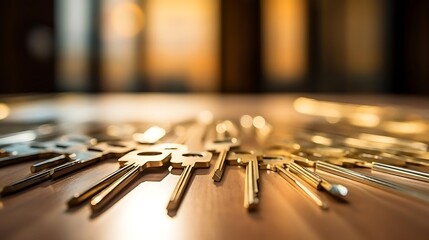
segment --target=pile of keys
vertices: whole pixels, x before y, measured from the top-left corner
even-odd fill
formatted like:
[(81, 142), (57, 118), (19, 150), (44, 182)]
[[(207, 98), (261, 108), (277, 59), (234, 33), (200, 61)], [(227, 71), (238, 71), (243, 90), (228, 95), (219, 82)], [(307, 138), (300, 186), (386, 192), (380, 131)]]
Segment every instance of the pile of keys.
[[(0, 168), (5, 166), (27, 161), (41, 160), (31, 166), (32, 175), (2, 187), (0, 193), (2, 197), (17, 193), (31, 186), (67, 175), (101, 161), (114, 158), (119, 162), (119, 169), (108, 174), (83, 192), (74, 194), (66, 204), (72, 207), (88, 202), (94, 212), (101, 211), (133, 180), (149, 169), (170, 167), (183, 170), (166, 207), (168, 212), (173, 213), (177, 211), (184, 196), (194, 170), (200, 168), (209, 168), (213, 160), (214, 164), (211, 175), (214, 182), (222, 181), (226, 166), (242, 166), (245, 170), (244, 208), (250, 211), (257, 209), (259, 203), (260, 181), (260, 170), (276, 172), (323, 210), (328, 209), (328, 205), (320, 196), (319, 191), (325, 192), (340, 201), (347, 201), (348, 190), (346, 186), (328, 181), (316, 172), (326, 172), (424, 202), (429, 204), (429, 194), (410, 187), (392, 182), (373, 175), (351, 170), (350, 167), (362, 167), (381, 172), (422, 181), (429, 182), (429, 173), (407, 168), (407, 164), (429, 166), (427, 147), (424, 143), (409, 145), (395, 142), (394, 147), (389, 147), (385, 140), (388, 136), (377, 135), (382, 141), (371, 141), (361, 136), (345, 136), (305, 129), (286, 134), (273, 134), (273, 127), (264, 121), (263, 124), (246, 124), (246, 119), (255, 119), (261, 122), (261, 115), (255, 118), (245, 115), (240, 120), (240, 125), (228, 120), (220, 121), (215, 124), (189, 123), (180, 131), (173, 133), (175, 140), (164, 141), (166, 131), (160, 131), (158, 126), (149, 127), (145, 132), (151, 134), (151, 142), (123, 139), (112, 141), (100, 141), (92, 137), (81, 135), (67, 135), (48, 142), (15, 143), (4, 147), (0, 150)], [(204, 147), (203, 151), (190, 150), (191, 142), (196, 140)], [(258, 147), (243, 147), (247, 141), (261, 138)], [(152, 136), (154, 132), (162, 132), (156, 137)], [(215, 136), (211, 136), (208, 132), (215, 132)]]

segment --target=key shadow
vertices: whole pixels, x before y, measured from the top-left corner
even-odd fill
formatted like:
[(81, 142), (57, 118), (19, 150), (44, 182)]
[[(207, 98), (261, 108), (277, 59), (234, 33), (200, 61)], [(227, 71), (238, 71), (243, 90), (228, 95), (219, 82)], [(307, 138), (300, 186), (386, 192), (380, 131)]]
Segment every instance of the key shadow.
[[(164, 166), (159, 168), (148, 168), (142, 173), (130, 182), (127, 187), (123, 188), (110, 202), (106, 204), (106, 206), (96, 211), (92, 210), (92, 212), (89, 218), (94, 219), (101, 215), (111, 208), (115, 204), (136, 187), (140, 184), (147, 181), (154, 182), (161, 182), (169, 173), (168, 166)], [(69, 209), (70, 213), (79, 207), (84, 205), (92, 200), (90, 199), (77, 206)]]

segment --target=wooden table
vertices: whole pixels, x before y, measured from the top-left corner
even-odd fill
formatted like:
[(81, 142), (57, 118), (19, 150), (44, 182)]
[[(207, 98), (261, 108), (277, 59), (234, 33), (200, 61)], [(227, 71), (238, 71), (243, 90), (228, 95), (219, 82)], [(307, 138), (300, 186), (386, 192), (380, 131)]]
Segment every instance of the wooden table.
[[(348, 203), (339, 202), (323, 193), (319, 194), (331, 205), (329, 211), (322, 211), (278, 175), (267, 171), (261, 171), (260, 204), (258, 211), (249, 213), (243, 207), (243, 194), (245, 169), (237, 167), (227, 167), (223, 180), (215, 185), (210, 176), (212, 169), (198, 169), (176, 216), (167, 216), (166, 205), (179, 176), (169, 173), (167, 169), (143, 175), (122, 192), (106, 210), (94, 216), (88, 204), (68, 211), (65, 203), (75, 193), (83, 190), (119, 166), (113, 158), (72, 175), (33, 187), (18, 194), (0, 199), (0, 239), (7, 239), (427, 239), (429, 205), (399, 196), (358, 183), (328, 174), (323, 174), (327, 179), (345, 184), (349, 189)], [(2, 122), (42, 121), (50, 120), (74, 126), (90, 121), (127, 122), (138, 122), (181, 121), (203, 110), (211, 110), (218, 119), (230, 118), (235, 119), (242, 114), (261, 115), (274, 123), (291, 124), (307, 120), (293, 111), (292, 102), (298, 95), (223, 96), (213, 95), (167, 95), (151, 94), (129, 95), (124, 94), (90, 95), (61, 94), (54, 97), (25, 99), (3, 99), (11, 109), (10, 116)], [(394, 103), (400, 105), (427, 106), (428, 101), (405, 98), (373, 96), (315, 96), (317, 97), (382, 104)], [(0, 168), (0, 186), (28, 175), (31, 162)], [(384, 178), (410, 185), (429, 192), (429, 184), (377, 174)], [(195, 145), (195, 150), (202, 147)]]

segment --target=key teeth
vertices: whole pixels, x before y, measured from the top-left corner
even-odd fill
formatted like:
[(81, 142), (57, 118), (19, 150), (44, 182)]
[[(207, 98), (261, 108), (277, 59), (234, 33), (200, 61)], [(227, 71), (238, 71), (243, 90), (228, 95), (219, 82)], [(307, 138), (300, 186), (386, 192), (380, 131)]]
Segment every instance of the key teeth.
[(258, 209), (259, 203), (259, 199), (257, 198), (255, 198), (254, 202), (250, 204), (247, 206), (247, 210), (250, 212), (255, 211)]
[(223, 173), (222, 175), (222, 171), (218, 170), (215, 170), (215, 171), (212, 178), (215, 182), (219, 182), (221, 180)]
[(327, 205), (324, 201), (320, 207), (322, 210), (328, 210), (329, 208), (328, 203)]
[(0, 189), (0, 197), (3, 197), (11, 194), (15, 191), (12, 190), (14, 189), (9, 186), (4, 186), (4, 187)]
[(177, 210), (178, 205), (177, 203), (173, 201), (169, 201), (169, 202), (166, 209), (167, 209), (168, 212), (176, 212)]

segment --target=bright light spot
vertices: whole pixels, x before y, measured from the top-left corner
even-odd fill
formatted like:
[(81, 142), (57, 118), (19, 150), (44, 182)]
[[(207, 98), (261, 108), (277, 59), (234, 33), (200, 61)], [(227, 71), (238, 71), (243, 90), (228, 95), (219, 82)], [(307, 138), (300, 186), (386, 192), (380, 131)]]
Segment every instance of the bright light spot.
[(336, 117), (325, 117), (325, 119), (328, 123), (333, 124), (334, 124), (338, 123), (341, 119), (342, 118)]
[(127, 1), (113, 5), (107, 12), (107, 16), (106, 16), (109, 28), (117, 35), (126, 38), (133, 37), (139, 33), (143, 29), (144, 23), (144, 15), (142, 9), (136, 3)]
[(332, 145), (332, 140), (328, 138), (321, 136), (316, 135), (311, 138), (313, 142), (319, 144), (327, 146)]
[(349, 120), (350, 124), (361, 127), (377, 127), (380, 122), (380, 118), (378, 115), (371, 113), (367, 113), (355, 112), (357, 113), (352, 113)]
[(401, 134), (421, 134), (427, 131), (428, 129), (427, 125), (424, 122), (416, 121), (400, 122), (394, 121), (391, 121), (383, 123), (382, 128), (387, 131), (392, 133)]
[(253, 118), (249, 115), (243, 115), (240, 119), (240, 125), (244, 128), (251, 128), (253, 124)]
[(227, 129), (226, 125), (222, 122), (222, 123), (217, 124), (216, 127), (216, 132), (220, 134), (221, 134), (225, 133)]
[(253, 126), (258, 129), (261, 129), (265, 127), (266, 126), (266, 122), (265, 119), (261, 116), (256, 116), (253, 120)]
[(4, 119), (9, 116), (10, 112), (10, 108), (5, 104), (4, 103), (0, 103), (0, 120)]
[(307, 114), (313, 114), (315, 111), (314, 106), (315, 108), (316, 102), (316, 101), (312, 99), (301, 97), (299, 97), (294, 101), (293, 106), (296, 111), (300, 113)]
[(143, 133), (137, 133), (133, 134), (133, 139), (138, 142), (141, 143), (146, 143), (153, 144), (160, 140), (166, 133), (166, 132), (163, 128), (156, 126), (154, 126), (150, 128)]

